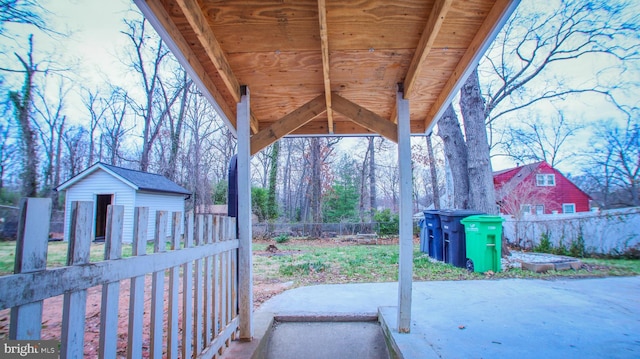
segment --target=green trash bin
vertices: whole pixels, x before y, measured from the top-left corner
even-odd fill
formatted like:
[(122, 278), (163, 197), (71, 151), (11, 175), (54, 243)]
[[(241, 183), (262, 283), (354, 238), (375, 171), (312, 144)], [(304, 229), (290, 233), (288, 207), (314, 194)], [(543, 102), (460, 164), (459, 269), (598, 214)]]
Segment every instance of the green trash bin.
[(498, 273), (501, 269), (501, 252), (502, 226), (503, 218), (498, 216), (482, 215), (475, 215), (464, 218), (460, 222), (465, 226), (466, 244), (466, 268), (470, 271), (482, 273), (490, 270)]

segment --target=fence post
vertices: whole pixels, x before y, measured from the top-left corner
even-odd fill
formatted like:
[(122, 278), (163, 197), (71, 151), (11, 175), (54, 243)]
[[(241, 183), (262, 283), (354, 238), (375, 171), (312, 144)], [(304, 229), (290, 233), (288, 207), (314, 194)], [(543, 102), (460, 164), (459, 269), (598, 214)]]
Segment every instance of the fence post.
[[(51, 198), (25, 198), (21, 200), (20, 213), (15, 259), (14, 274), (33, 272), (45, 269), (46, 265), (51, 209)], [(42, 316), (42, 301), (38, 301), (11, 308), (9, 339), (40, 339)]]
[[(179, 283), (179, 266), (175, 266), (170, 269), (169, 280), (169, 290), (168, 335), (168, 341), (167, 355), (169, 359), (173, 359), (178, 358), (178, 333), (179, 317), (178, 305)], [(180, 212), (173, 212), (171, 243), (170, 249), (175, 251), (180, 248), (180, 234), (181, 223), (183, 219), (183, 214)]]
[[(213, 282), (212, 278), (213, 266), (213, 259), (211, 255), (205, 259), (204, 284), (205, 302), (204, 335), (205, 344), (207, 345), (212, 341), (213, 325), (213, 317), (212, 313), (213, 309)], [(205, 216), (205, 234), (204, 239), (206, 244), (212, 244), (213, 234), (213, 217), (210, 213)]]
[[(128, 344), (127, 359), (142, 358), (144, 301), (144, 293), (145, 275), (131, 278), (130, 283), (129, 313), (128, 328)], [(147, 234), (149, 210), (147, 207), (135, 207), (134, 212), (134, 224), (133, 231), (132, 256), (141, 256), (145, 255), (146, 251)]]
[[(193, 326), (193, 266), (191, 262), (183, 263), (183, 309), (182, 316), (183, 320), (182, 343), (182, 358), (191, 358), (192, 354)], [(194, 214), (191, 210), (187, 215), (185, 234), (184, 248), (189, 248), (193, 247), (194, 229)]]
[[(120, 287), (120, 282), (116, 281), (102, 285), (101, 311), (100, 324), (99, 353), (99, 358), (115, 358), (117, 349), (118, 310)], [(107, 208), (107, 221), (105, 241), (105, 250), (104, 259), (107, 260), (121, 259), (122, 238), (123, 232), (124, 206), (120, 205), (109, 205)]]
[[(64, 294), (62, 326), (61, 343), (61, 358), (79, 358), (83, 357), (85, 328), (85, 320), (87, 293), (86, 290), (81, 290)], [(70, 242), (68, 246), (67, 265), (69, 266), (80, 265), (89, 263), (90, 257), (90, 247), (92, 236), (93, 213), (94, 203), (91, 201), (73, 201), (72, 205)]]
[[(164, 271), (159, 271), (152, 274), (151, 307), (150, 357), (156, 359), (162, 358), (163, 354), (163, 341), (164, 293)], [(156, 216), (155, 231), (156, 235), (154, 241), (154, 253), (158, 253), (165, 252), (167, 235), (166, 234), (168, 211), (156, 211)]]
[[(195, 288), (194, 297), (195, 330), (194, 334), (195, 344), (195, 352), (199, 354), (203, 349), (203, 318), (204, 306), (203, 298), (204, 300), (203, 287), (203, 263), (202, 259), (195, 259), (195, 269), (194, 284)], [(204, 239), (204, 215), (199, 213), (196, 217), (196, 246), (202, 246)]]

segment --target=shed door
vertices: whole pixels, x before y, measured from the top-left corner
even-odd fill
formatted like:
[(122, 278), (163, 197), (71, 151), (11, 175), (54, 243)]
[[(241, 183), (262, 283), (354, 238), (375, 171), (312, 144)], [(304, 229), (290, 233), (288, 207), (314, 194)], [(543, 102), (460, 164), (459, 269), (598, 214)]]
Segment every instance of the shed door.
[(112, 204), (113, 198), (113, 194), (106, 194), (102, 195), (97, 195), (96, 202), (96, 212), (95, 241), (104, 241), (106, 233), (106, 229), (107, 209), (108, 205)]

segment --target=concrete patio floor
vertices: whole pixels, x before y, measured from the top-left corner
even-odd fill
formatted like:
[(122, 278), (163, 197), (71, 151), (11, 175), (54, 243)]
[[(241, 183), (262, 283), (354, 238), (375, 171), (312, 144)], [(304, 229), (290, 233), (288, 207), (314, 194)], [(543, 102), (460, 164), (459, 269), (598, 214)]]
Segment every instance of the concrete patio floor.
[[(378, 283), (310, 286), (289, 290), (265, 302), (256, 313), (256, 339), (250, 346), (254, 346), (272, 317), (347, 318), (365, 318), (377, 315), (390, 334), (403, 358), (640, 358), (640, 277), (620, 277), (622, 278), (543, 280), (519, 279), (464, 281), (415, 282), (413, 286), (411, 334), (399, 334), (396, 329), (397, 283)], [(223, 358), (241, 358), (250, 356), (251, 349), (230, 348)], [(322, 352), (315, 352), (313, 358), (325, 358)]]

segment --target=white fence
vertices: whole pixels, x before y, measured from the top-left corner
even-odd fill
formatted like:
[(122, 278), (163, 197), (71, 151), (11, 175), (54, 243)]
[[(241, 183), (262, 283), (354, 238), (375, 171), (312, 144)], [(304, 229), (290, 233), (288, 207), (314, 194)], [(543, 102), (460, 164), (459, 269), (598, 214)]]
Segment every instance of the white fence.
[(640, 207), (631, 208), (564, 214), (536, 215), (525, 216), (521, 221), (508, 216), (505, 219), (503, 230), (508, 241), (529, 248), (539, 244), (543, 234), (548, 235), (551, 242), (554, 246), (563, 245), (567, 248), (572, 241), (577, 241), (580, 237), (584, 242), (584, 247), (587, 253), (614, 254), (621, 254), (632, 248), (640, 249)]
[[(167, 237), (166, 230), (169, 212), (158, 211), (155, 219), (156, 231), (153, 254), (145, 254), (148, 208), (136, 207), (134, 222), (134, 238), (131, 257), (122, 258), (123, 206), (109, 206), (108, 213), (104, 261), (90, 262), (91, 232), (94, 206), (92, 202), (74, 202), (67, 266), (55, 268), (46, 268), (51, 201), (31, 198), (23, 201), (16, 245), (15, 274), (0, 277), (0, 310), (11, 307), (9, 339), (41, 339), (43, 300), (63, 294), (61, 345), (61, 358), (82, 358), (86, 353), (84, 346), (86, 317), (87, 289), (101, 285), (100, 326), (98, 356), (102, 358), (114, 358), (124, 353), (117, 353), (118, 341), (126, 340), (126, 357), (131, 358), (196, 358), (213, 358), (218, 356), (235, 336), (238, 329), (237, 262), (238, 243), (234, 218), (187, 214), (184, 237), (179, 233), (185, 220), (182, 213), (172, 213), (173, 232)], [(121, 281), (130, 285), (128, 308), (119, 308)], [(129, 318), (125, 336), (118, 336), (118, 314)], [(149, 276), (151, 283), (149, 308), (145, 308), (145, 276)], [(150, 330), (149, 346), (143, 346), (143, 330), (147, 326)], [(166, 249), (167, 238), (170, 248)]]

